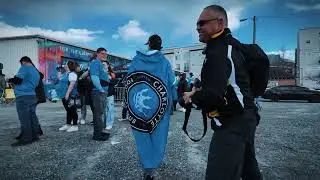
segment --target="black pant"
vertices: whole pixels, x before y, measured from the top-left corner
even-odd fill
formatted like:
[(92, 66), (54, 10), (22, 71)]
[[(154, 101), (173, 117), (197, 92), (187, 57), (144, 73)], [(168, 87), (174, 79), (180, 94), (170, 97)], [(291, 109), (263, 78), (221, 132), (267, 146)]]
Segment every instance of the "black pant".
[(106, 93), (102, 93), (94, 90), (91, 94), (92, 95), (93, 109), (93, 117), (94, 129), (93, 136), (95, 137), (99, 137), (102, 135), (102, 131), (104, 126), (104, 123), (102, 119), (103, 115), (105, 111), (106, 101), (107, 94)]
[(178, 100), (173, 100), (173, 110), (176, 111), (176, 106), (178, 102)]
[(81, 104), (82, 105), (81, 110), (81, 119), (86, 120), (87, 112), (87, 105), (90, 105), (90, 107), (93, 114), (93, 106), (92, 102), (91, 97), (88, 96), (83, 94), (80, 94)]
[(240, 180), (241, 177), (244, 180), (261, 180), (262, 178), (255, 155), (254, 139), (257, 122), (257, 118), (255, 110), (245, 110), (245, 114), (233, 118), (229, 118), (221, 121), (223, 125), (220, 127), (216, 126), (214, 121), (212, 122), (212, 126), (214, 130), (214, 134), (210, 145), (206, 175), (206, 180)]
[(122, 112), (122, 119), (126, 119), (127, 115), (128, 108), (127, 107), (123, 107)]
[(78, 117), (77, 110), (76, 106), (74, 106), (68, 107), (68, 102), (67, 100), (63, 98), (62, 101), (64, 107), (67, 112), (67, 124), (71, 124), (71, 121), (73, 121), (73, 125), (77, 125)]

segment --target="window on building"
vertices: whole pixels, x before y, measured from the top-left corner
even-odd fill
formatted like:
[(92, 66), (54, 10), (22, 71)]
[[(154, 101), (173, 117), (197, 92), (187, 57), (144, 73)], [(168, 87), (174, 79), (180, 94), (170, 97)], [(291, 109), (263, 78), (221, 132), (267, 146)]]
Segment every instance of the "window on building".
[(184, 63), (184, 70), (185, 72), (189, 71), (189, 63)]
[(310, 44), (310, 40), (306, 40), (306, 43), (309, 44)]
[(180, 64), (176, 64), (176, 69), (179, 70), (180, 70)]

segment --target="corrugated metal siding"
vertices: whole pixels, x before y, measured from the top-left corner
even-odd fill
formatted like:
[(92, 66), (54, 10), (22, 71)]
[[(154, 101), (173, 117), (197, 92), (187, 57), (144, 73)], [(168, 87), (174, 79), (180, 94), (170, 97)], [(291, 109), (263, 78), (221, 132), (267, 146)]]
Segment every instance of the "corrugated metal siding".
[(298, 36), (298, 61), (297, 63), (299, 71), (299, 85), (314, 89), (320, 89), (320, 28), (311, 28), (309, 29), (304, 29), (299, 31)]
[(20, 66), (20, 65), (19, 61), (21, 57), (26, 56), (30, 57), (37, 68), (38, 66), (38, 60), (39, 62), (38, 53), (38, 47), (37, 38), (33, 39), (26, 39), (6, 40), (0, 41), (0, 61), (3, 65), (3, 73), (6, 74), (6, 77), (13, 77), (17, 72)]

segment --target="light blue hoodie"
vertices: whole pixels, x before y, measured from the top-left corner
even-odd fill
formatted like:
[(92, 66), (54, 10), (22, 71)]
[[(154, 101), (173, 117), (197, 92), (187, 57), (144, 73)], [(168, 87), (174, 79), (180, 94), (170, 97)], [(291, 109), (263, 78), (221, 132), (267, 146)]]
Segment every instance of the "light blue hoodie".
[[(136, 143), (137, 149), (143, 168), (155, 168), (159, 167), (163, 159), (166, 147), (169, 128), (169, 120), (171, 108), (175, 77), (174, 76), (170, 63), (160, 51), (154, 50), (150, 51), (144, 52), (137, 51), (137, 55), (133, 59), (128, 71), (127, 86), (127, 100), (129, 111), (129, 118)], [(136, 128), (131, 124), (136, 120), (132, 117), (140, 118), (142, 121), (149, 122), (159, 117), (158, 122), (152, 132), (144, 132)]]

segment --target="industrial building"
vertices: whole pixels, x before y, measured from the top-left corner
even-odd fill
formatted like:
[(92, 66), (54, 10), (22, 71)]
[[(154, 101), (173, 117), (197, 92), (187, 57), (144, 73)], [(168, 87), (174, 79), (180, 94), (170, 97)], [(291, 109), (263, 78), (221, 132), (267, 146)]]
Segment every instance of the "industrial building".
[[(3, 65), (3, 74), (5, 74), (7, 78), (12, 77), (16, 74), (20, 66), (19, 59), (24, 56), (29, 56), (33, 61), (35, 65), (44, 75), (44, 82), (47, 87), (51, 87), (58, 81), (58, 76), (57, 67), (63, 65), (69, 60), (73, 60), (79, 63), (82, 68), (87, 68), (90, 59), (94, 50), (76, 45), (64, 42), (54, 39), (46, 37), (39, 35), (31, 35), (27, 36), (9, 37), (4, 38), (0, 38), (0, 61)], [(113, 67), (117, 68), (122, 67), (132, 61), (130, 59), (114, 55), (108, 53), (107, 59)]]
[[(76, 45), (64, 42), (54, 39), (38, 35), (31, 35), (29, 36), (20, 36), (16, 37), (0, 38), (0, 61), (3, 65), (3, 73), (8, 77), (15, 75), (20, 66), (19, 61), (22, 56), (29, 56), (33, 61), (36, 67), (45, 75), (45, 79), (48, 84), (51, 80), (57, 78), (57, 74), (56, 67), (60, 65), (64, 64), (69, 60), (73, 60), (79, 63), (82, 67), (86, 68), (94, 50)], [(115, 67), (132, 62), (127, 58), (109, 54), (107, 58), (110, 63)]]
[(298, 37), (297, 58), (297, 76), (298, 74), (297, 82), (299, 85), (314, 89), (320, 89), (320, 27), (315, 27), (317, 28), (312, 28), (300, 29), (298, 33)]
[[(165, 57), (171, 62), (173, 70), (183, 72), (192, 72), (196, 77), (200, 77), (201, 70), (205, 56), (202, 53), (205, 46), (204, 44), (199, 44), (192, 46), (182, 47), (168, 48), (163, 50)], [(291, 85), (295, 84), (295, 64), (294, 62), (280, 57), (280, 55), (275, 55), (272, 54), (268, 55), (270, 62), (270, 79), (269, 88), (278, 85)]]

